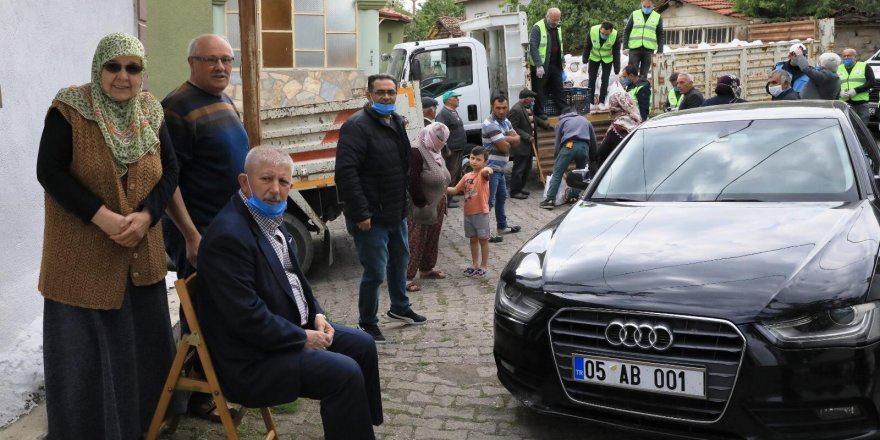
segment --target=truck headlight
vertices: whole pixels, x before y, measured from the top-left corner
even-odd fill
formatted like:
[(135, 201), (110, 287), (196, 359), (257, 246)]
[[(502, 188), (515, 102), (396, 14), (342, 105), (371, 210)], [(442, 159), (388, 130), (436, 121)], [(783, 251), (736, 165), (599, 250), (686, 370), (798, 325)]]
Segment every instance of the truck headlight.
[(880, 337), (880, 306), (877, 301), (863, 304), (836, 308), (813, 313), (794, 319), (783, 321), (767, 322), (756, 324), (758, 329), (775, 344), (782, 347), (801, 348), (840, 346), (859, 346), (876, 342)]
[(508, 283), (501, 279), (498, 285), (496, 293), (496, 301), (495, 306), (497, 311), (509, 316), (512, 319), (522, 324), (528, 323), (542, 307), (542, 304), (538, 301), (528, 297), (523, 292), (516, 284)]

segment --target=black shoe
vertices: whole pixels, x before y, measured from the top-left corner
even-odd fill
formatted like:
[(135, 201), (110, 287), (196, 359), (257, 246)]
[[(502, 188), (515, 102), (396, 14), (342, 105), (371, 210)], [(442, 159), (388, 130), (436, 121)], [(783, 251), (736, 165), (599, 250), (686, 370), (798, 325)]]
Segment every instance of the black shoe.
[(505, 234), (516, 233), (522, 230), (520, 226), (512, 225), (506, 226), (508, 227), (498, 229), (498, 234)]
[(383, 344), (387, 342), (386, 339), (376, 324), (359, 324), (358, 328), (369, 334), (374, 340), (375, 344)]
[(528, 198), (528, 195), (525, 194), (521, 192), (513, 194), (510, 196), (511, 198), (523, 200)]
[(399, 314), (395, 313), (390, 310), (386, 313), (387, 317), (392, 320), (403, 322), (410, 325), (421, 325), (426, 323), (427, 319), (423, 316), (418, 314), (411, 309), (405, 313)]
[(553, 210), (555, 206), (554, 200), (547, 198), (549, 199), (546, 199), (540, 203), (539, 207), (544, 209)]
[(530, 191), (525, 190), (521, 190), (520, 192), (519, 190), (519, 193), (524, 195), (528, 196), (530, 195)]
[(499, 243), (503, 241), (503, 237), (501, 236), (495, 235), (497, 236), (490, 237), (488, 240), (489, 243)]

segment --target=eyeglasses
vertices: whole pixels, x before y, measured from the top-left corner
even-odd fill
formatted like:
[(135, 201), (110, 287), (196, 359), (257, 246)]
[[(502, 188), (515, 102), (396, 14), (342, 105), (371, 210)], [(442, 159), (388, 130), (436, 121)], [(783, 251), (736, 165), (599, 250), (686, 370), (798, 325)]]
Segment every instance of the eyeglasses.
[[(120, 63), (113, 61), (104, 64), (103, 69), (110, 73), (116, 74), (120, 72), (123, 68), (123, 67)], [(126, 64), (124, 68), (127, 73), (131, 75), (136, 75), (141, 73), (144, 69), (143, 65), (135, 64)]]
[(218, 56), (210, 56), (206, 57), (198, 56), (191, 56), (190, 58), (212, 65), (216, 64), (218, 61), (225, 65), (230, 65), (234, 62), (234, 57), (228, 56), (216, 57)]
[(393, 97), (397, 95), (397, 90), (391, 89), (393, 90), (375, 90), (371, 92), (369, 92), (377, 96), (388, 96)]

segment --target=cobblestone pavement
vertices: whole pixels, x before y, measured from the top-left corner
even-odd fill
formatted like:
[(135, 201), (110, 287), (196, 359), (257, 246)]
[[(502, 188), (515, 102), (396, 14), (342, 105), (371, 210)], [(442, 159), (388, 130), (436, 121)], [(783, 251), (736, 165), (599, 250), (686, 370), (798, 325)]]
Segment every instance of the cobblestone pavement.
[[(379, 346), (385, 424), (376, 428), (377, 437), (385, 440), (436, 439), (474, 440), (531, 439), (539, 440), (646, 438), (641, 435), (623, 432), (575, 420), (539, 415), (524, 407), (508, 393), (498, 380), (492, 354), (494, 293), (498, 272), (517, 249), (548, 221), (566, 210), (562, 206), (550, 211), (538, 208), (541, 198), (541, 189), (533, 179), (529, 200), (508, 200), (509, 223), (523, 226), (521, 232), (505, 236), (503, 243), (491, 245), (489, 275), (484, 278), (467, 278), (460, 273), (470, 262), (469, 246), (463, 232), (461, 209), (451, 209), (443, 230), (437, 268), (448, 272), (444, 280), (418, 280), (422, 291), (410, 293), (413, 309), (430, 318), (426, 326), (406, 326), (380, 318), (380, 327), (390, 342)], [(332, 222), (334, 263), (330, 268), (319, 257), (313, 265), (309, 277), (318, 298), (333, 321), (353, 326), (357, 324), (357, 293), (361, 270), (355, 255), (353, 242), (344, 229), (344, 222), (340, 219)], [(281, 439), (321, 439), (323, 434), (317, 401), (301, 399), (293, 407), (277, 408), (275, 413)], [(220, 426), (184, 417), (177, 431), (164, 439), (224, 439)], [(247, 416), (240, 432), (244, 438), (260, 438), (262, 423), (257, 412)], [(383, 290), (379, 311), (381, 316), (388, 307), (387, 290)]]

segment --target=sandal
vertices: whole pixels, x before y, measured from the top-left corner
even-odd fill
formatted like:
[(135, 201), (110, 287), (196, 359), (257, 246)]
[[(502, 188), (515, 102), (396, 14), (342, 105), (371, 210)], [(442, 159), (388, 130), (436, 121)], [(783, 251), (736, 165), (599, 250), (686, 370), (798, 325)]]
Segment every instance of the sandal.
[[(216, 402), (210, 398), (208, 399), (191, 399), (188, 405), (188, 413), (196, 417), (216, 423), (222, 423), (220, 415), (217, 409)], [(230, 407), (229, 410), (230, 414), (233, 419), (237, 418), (238, 411), (234, 408)]]
[(434, 269), (430, 271), (425, 272), (419, 271), (420, 278), (425, 279), (446, 279), (446, 274), (442, 271)]
[(409, 292), (413, 292), (420, 291), (420, 286), (419, 286), (413, 281), (407, 281), (406, 286), (406, 290)]
[(463, 274), (464, 276), (471, 277), (475, 275), (476, 271), (477, 270), (471, 267), (467, 267), (469, 268), (464, 269)]
[(477, 268), (476, 270), (475, 268), (474, 276), (481, 277), (485, 276), (487, 274), (487, 270), (481, 268)]

